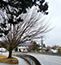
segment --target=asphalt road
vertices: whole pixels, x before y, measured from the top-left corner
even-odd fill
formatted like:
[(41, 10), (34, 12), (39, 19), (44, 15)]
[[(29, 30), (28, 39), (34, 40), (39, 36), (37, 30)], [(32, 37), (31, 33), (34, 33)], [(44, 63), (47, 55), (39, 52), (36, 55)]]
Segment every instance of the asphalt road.
[(39, 62), (43, 65), (61, 65), (61, 57), (59, 56), (48, 55), (40, 54), (36, 53), (38, 54), (32, 53), (26, 53), (29, 54), (37, 58)]
[[(35, 53), (13, 53), (16, 54), (28, 54), (33, 56), (38, 59), (39, 62), (43, 65), (61, 65), (61, 56), (59, 56), (47, 55)], [(9, 54), (7, 53), (0, 53), (0, 54), (5, 55)], [(1, 63), (1, 65), (2, 65), (2, 64)]]

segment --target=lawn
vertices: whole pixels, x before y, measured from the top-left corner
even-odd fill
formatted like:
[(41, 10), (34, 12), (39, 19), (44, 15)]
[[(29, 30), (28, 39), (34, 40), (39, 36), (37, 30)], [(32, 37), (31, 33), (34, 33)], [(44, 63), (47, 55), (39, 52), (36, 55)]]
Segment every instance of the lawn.
[(0, 63), (5, 63), (14, 64), (18, 64), (18, 60), (17, 59), (13, 57), (9, 59), (7, 56), (1, 55), (0, 56)]

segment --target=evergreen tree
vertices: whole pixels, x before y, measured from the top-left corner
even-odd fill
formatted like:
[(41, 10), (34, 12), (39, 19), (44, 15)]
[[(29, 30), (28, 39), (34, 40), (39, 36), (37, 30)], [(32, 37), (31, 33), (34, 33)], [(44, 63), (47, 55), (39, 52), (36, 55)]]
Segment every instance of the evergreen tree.
[(37, 51), (38, 53), (40, 45), (38, 44), (34, 41), (33, 44), (33, 46), (32, 50)]

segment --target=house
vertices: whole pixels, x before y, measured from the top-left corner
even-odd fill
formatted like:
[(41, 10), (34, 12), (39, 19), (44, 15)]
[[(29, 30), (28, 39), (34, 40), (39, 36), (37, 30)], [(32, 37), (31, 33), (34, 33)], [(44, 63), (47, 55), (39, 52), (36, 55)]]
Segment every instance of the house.
[(8, 50), (2, 47), (0, 47), (0, 52), (6, 52)]
[(42, 52), (42, 48), (44, 53), (46, 49), (47, 48), (42, 45), (43, 44), (38, 44), (41, 46), (39, 47), (40, 51), (38, 52)]
[(52, 49), (50, 50), (54, 53), (57, 53), (59, 51), (55, 49), (56, 50)]
[(19, 51), (24, 52), (28, 52), (29, 46), (33, 45), (30, 43), (20, 43), (18, 46), (18, 53)]
[(54, 53), (58, 53), (58, 48), (60, 47), (56, 45), (51, 47), (51, 51)]

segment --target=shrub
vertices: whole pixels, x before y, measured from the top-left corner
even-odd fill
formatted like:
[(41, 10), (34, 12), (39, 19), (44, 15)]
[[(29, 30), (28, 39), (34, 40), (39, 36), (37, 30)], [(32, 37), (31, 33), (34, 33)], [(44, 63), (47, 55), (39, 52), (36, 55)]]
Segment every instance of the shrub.
[(58, 48), (58, 53), (61, 53), (61, 47)]

